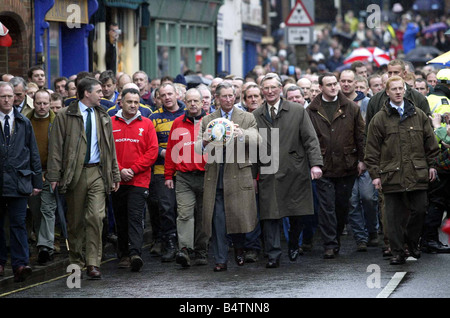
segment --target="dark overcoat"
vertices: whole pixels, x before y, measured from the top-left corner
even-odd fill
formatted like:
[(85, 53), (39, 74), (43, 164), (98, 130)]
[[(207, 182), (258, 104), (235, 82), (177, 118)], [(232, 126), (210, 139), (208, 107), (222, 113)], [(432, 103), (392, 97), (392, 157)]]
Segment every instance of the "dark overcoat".
[(303, 106), (297, 103), (281, 100), (278, 113), (272, 122), (266, 102), (253, 112), (257, 122), (259, 132), (261, 136), (261, 143), (259, 155), (259, 180), (258, 184), (260, 211), (260, 219), (277, 219), (288, 216), (297, 216), (313, 214), (313, 198), (310, 167), (315, 166), (322, 166), (323, 162), (318, 139), (314, 128), (308, 115)]

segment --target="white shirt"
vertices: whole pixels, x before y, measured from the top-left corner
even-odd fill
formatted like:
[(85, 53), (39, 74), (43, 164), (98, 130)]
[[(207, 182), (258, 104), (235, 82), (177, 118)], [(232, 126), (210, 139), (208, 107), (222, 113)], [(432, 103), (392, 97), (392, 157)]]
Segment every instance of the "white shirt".
[(278, 114), (279, 107), (281, 100), (280, 98), (274, 105), (267, 104), (269, 113), (271, 113), (272, 106), (273, 108), (274, 106), (274, 110), (275, 114)]
[[(90, 153), (91, 155), (89, 163), (98, 163), (100, 160), (100, 154), (98, 145), (96, 120), (95, 109), (92, 108), (91, 119), (92, 134), (91, 137), (91, 149)], [(79, 100), (79, 105), (82, 116), (83, 116), (84, 128), (86, 131), (86, 127), (87, 115), (88, 115), (87, 108), (89, 108), (85, 105), (80, 101)]]
[(6, 114), (2, 112), (0, 112), (0, 119), (2, 130), (3, 132), (4, 130), (5, 120), (5, 116), (8, 115), (9, 117), (9, 121), (8, 119), (10, 130), (10, 134), (11, 136), (13, 131), (14, 115), (14, 111), (13, 109), (9, 112), (11, 113)]

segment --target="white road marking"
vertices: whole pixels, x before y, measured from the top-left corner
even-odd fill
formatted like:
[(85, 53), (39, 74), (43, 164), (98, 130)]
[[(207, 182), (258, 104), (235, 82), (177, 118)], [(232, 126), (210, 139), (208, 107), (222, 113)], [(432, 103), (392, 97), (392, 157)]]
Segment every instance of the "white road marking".
[(394, 275), (382, 291), (378, 294), (376, 298), (388, 298), (396, 288), (399, 284), (407, 272), (396, 272)]

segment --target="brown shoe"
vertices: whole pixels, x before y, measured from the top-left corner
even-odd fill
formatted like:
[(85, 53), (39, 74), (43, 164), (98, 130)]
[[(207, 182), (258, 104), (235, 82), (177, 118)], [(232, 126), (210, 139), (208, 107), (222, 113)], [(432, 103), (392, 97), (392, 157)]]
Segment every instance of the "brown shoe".
[(227, 269), (227, 265), (222, 263), (217, 263), (219, 264), (216, 264), (213, 270), (215, 272), (219, 272), (226, 271)]
[(99, 271), (99, 267), (90, 265), (88, 266), (87, 267), (87, 273), (88, 279), (93, 280), (101, 279), (101, 272)]
[(32, 274), (32, 270), (30, 266), (19, 266), (14, 272), (14, 281), (17, 282), (22, 282)]
[(130, 257), (126, 256), (127, 257), (122, 257), (119, 262), (118, 264), (118, 268), (124, 269), (129, 268), (130, 268), (131, 264)]

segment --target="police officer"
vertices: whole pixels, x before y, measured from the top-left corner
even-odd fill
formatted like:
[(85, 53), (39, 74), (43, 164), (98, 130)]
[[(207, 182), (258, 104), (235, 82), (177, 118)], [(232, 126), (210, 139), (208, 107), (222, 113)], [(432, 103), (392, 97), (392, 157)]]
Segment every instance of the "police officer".
[[(429, 190), (429, 205), (424, 225), (424, 229), (422, 239), (422, 251), (429, 253), (450, 253), (450, 247), (444, 244), (439, 241), (439, 230), (442, 220), (444, 211), (450, 211), (450, 172), (442, 169), (438, 169), (438, 175), (439, 179), (435, 182), (431, 183)], [(434, 92), (427, 97), (430, 107), (431, 112), (433, 117), (432, 122), (434, 130), (442, 151), (446, 149), (441, 143), (448, 144), (450, 138), (447, 134), (447, 127), (449, 123), (450, 105), (450, 69), (442, 69), (437, 74), (437, 84), (434, 89)]]

